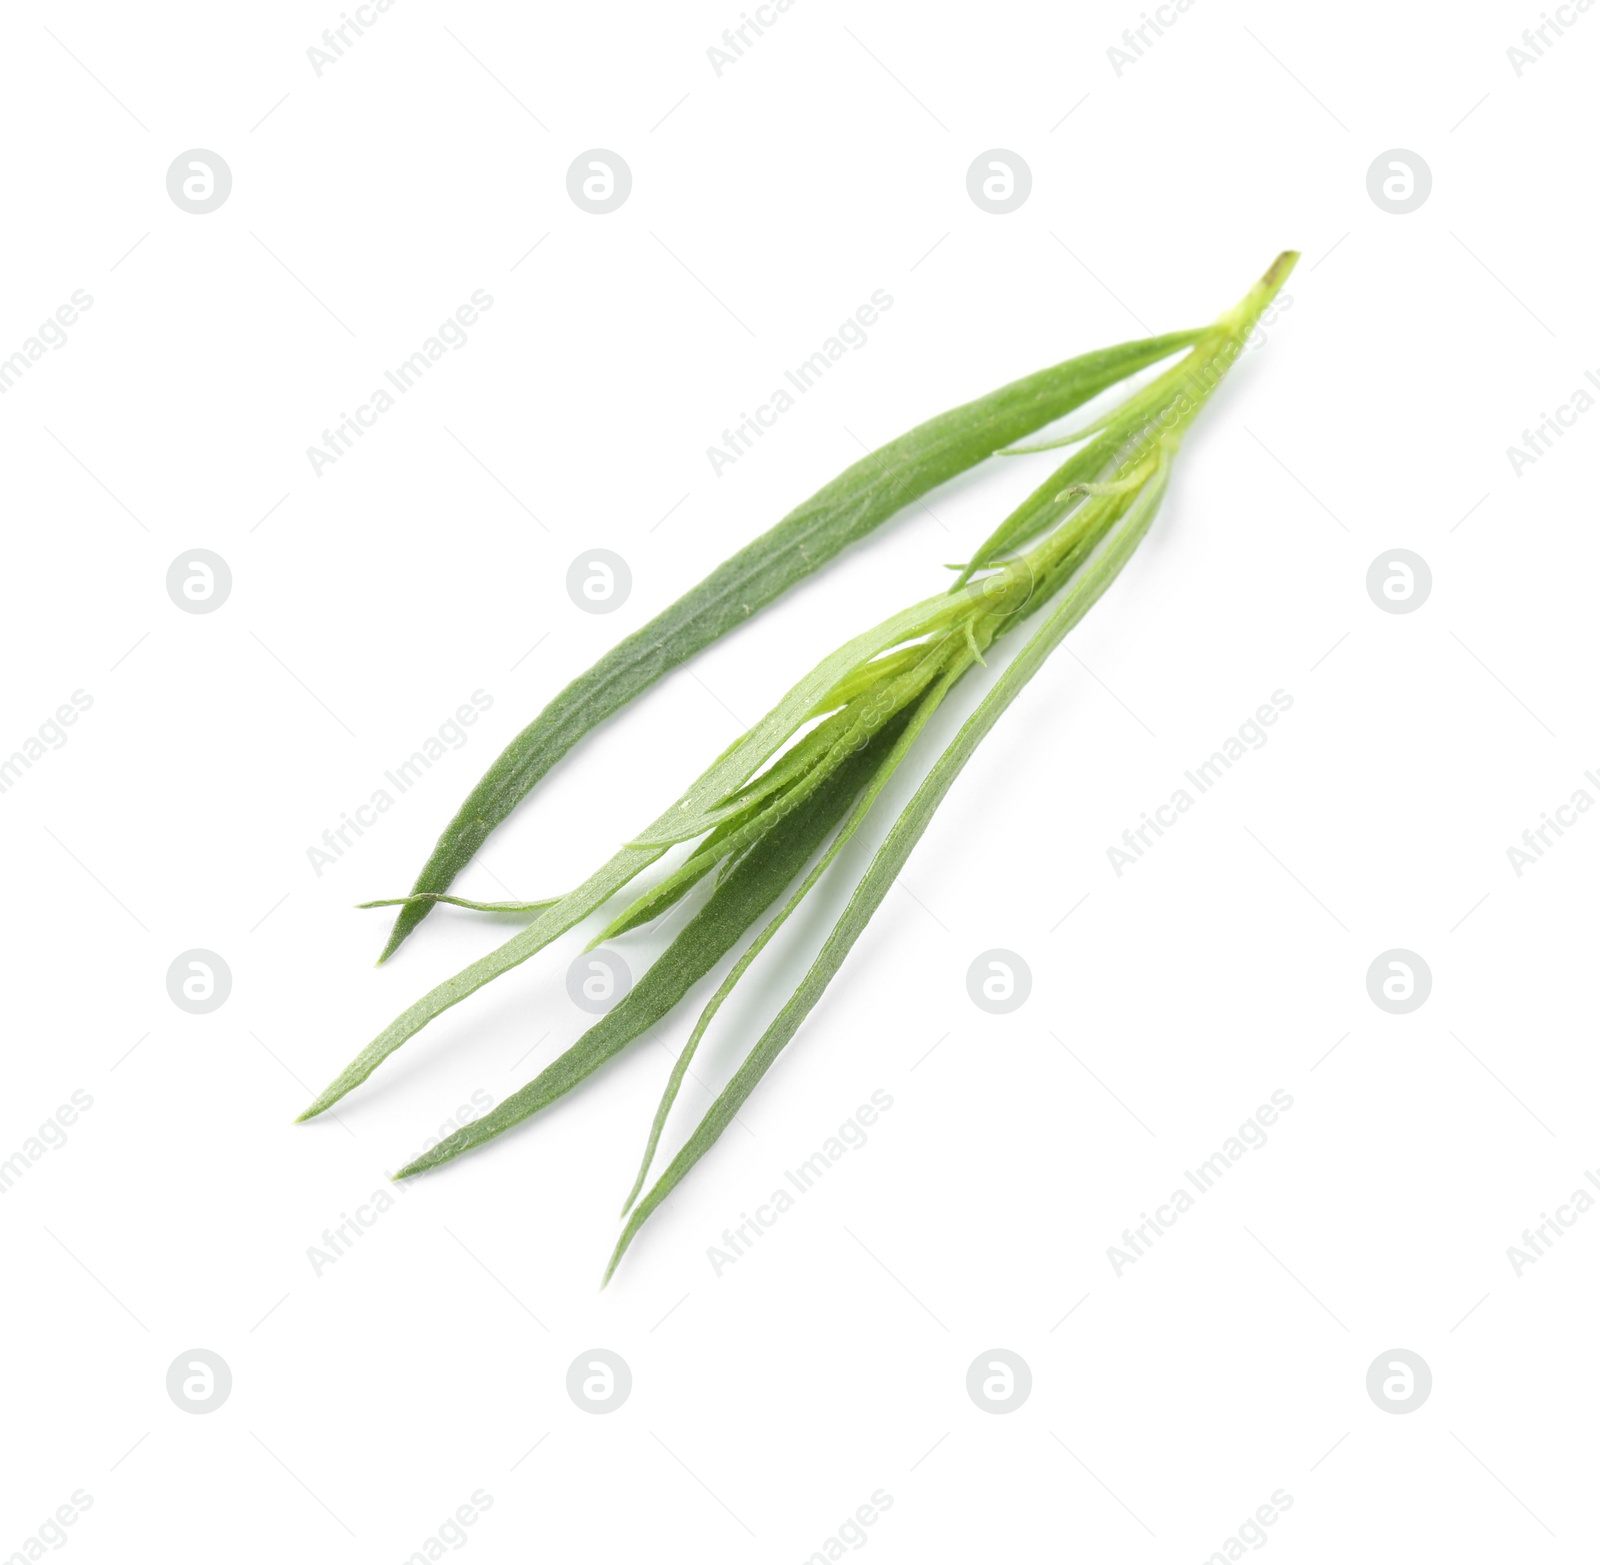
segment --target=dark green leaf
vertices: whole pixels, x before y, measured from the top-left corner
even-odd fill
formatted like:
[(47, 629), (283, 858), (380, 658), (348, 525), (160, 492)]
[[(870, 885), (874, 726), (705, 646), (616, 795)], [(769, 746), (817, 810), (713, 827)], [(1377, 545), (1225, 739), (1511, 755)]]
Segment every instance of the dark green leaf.
[[(1127, 377), (1193, 343), (1201, 333), (1188, 330), (1120, 345), (1066, 361), (929, 420), (860, 460), (715, 570), (688, 593), (624, 640), (559, 693), (498, 757), (447, 826), (414, 885), (413, 892), (445, 892), (490, 834), (578, 740), (670, 671), (735, 627), (916, 499), (1004, 447), (1060, 418)], [(402, 907), (380, 961), (392, 954), (432, 906), (419, 900)]]
[(554, 1102), (662, 1018), (721, 958), (793, 880), (824, 841), (895, 739), (899, 723), (840, 767), (808, 801), (769, 832), (719, 882), (710, 898), (622, 1000), (545, 1070), (486, 1115), (467, 1124), (400, 1171), (400, 1178), (437, 1166), (492, 1139)]
[(1146, 532), (1165, 485), (1165, 473), (1147, 488), (1094, 559), (1090, 561), (1045, 623), (1020, 650), (922, 782), (914, 798), (895, 823), (811, 967), (672, 1162), (628, 1218), (605, 1274), (607, 1282), (639, 1229), (677, 1184), (713, 1145), (820, 998), (899, 873), (949, 789), (981, 741), (1056, 646), (1113, 581)]

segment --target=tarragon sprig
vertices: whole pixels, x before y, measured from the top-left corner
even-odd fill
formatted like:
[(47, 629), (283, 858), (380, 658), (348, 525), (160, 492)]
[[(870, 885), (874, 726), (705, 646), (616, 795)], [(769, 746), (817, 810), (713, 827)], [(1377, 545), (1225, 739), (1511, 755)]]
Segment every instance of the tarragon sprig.
[[(400, 1178), (438, 1165), (493, 1138), (555, 1099), (661, 1017), (752, 927), (820, 849), (809, 873), (746, 949), (705, 1008), (665, 1087), (606, 1278), (652, 1212), (714, 1143), (825, 990), (979, 742), (1060, 641), (1113, 582), (1149, 528), (1167, 486), (1179, 444), (1299, 257), (1286, 251), (1236, 307), (1196, 335), (1182, 360), (1091, 424), (1047, 444), (1079, 448), (979, 548), (948, 592), (914, 605), (830, 654), (717, 760), (674, 805), (574, 891), (547, 904), (529, 904), (534, 920), (510, 940), (425, 996), (368, 1045), (301, 1118), (330, 1107), (433, 1017), (527, 958), (591, 913), (675, 845), (696, 843), (687, 861), (614, 917), (600, 938), (612, 938), (659, 914), (714, 872), (710, 898), (631, 993), (532, 1083), (401, 1171)], [(865, 819), (932, 714), (996, 640), (1046, 608), (1050, 611), (932, 767), (888, 834), (807, 972), (683, 1146), (641, 1197), (672, 1107), (694, 1051), (722, 1003)]]

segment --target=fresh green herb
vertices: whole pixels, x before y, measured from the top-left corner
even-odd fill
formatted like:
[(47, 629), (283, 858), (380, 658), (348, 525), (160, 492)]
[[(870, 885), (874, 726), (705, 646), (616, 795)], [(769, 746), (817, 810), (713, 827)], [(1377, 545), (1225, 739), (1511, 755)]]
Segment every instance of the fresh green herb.
[[(990, 536), (947, 594), (918, 603), (841, 647), (801, 680), (765, 718), (731, 746), (671, 808), (575, 891), (537, 909), (531, 925), (416, 1003), (361, 1053), (301, 1117), (308, 1119), (339, 1100), (430, 1019), (528, 957), (597, 908), (675, 844), (698, 842), (687, 861), (613, 919), (601, 937), (609, 938), (659, 914), (715, 869), (712, 896), (630, 995), (529, 1086), (401, 1172), (416, 1173), (482, 1144), (552, 1101), (660, 1018), (737, 942), (821, 848), (807, 877), (747, 947), (705, 1008), (672, 1073), (655, 1117), (606, 1279), (652, 1212), (714, 1143), (824, 992), (979, 743), (1056, 646), (1113, 582), (1153, 522), (1182, 439), (1299, 257), (1286, 251), (1235, 308), (1198, 335), (1182, 361), (1102, 417), (1051, 445), (1075, 443), (1080, 448)], [(678, 1153), (641, 1199), (672, 1106), (696, 1048), (725, 999), (856, 831), (942, 701), (998, 637), (1053, 603), (1051, 611), (937, 760), (888, 834), (807, 972)]]
[[(647, 1195), (632, 1209), (603, 1276), (605, 1285), (642, 1225), (718, 1138), (818, 1001), (908, 858), (954, 780), (995, 722), (1056, 646), (1113, 581), (1148, 528), (1167, 481), (1164, 463), (1112, 531), (1100, 534), (1106, 546), (1085, 566), (1056, 610), (1005, 669), (1000, 678), (939, 759), (893, 827), (806, 975)], [(645, 1179), (682, 1073), (675, 1071), (652, 1128), (641, 1170), (624, 1211), (635, 1201)], [(761, 938), (756, 950), (816, 882), (811, 876)], [(690, 1043), (695, 1044), (726, 990), (716, 995)], [(935, 692), (926, 705), (937, 704)]]
[(308, 1119), (322, 1112), (366, 1079), (377, 1066), (427, 1023), (481, 987), (526, 960), (592, 912), (677, 843), (707, 828), (693, 825), (718, 809), (810, 719), (840, 681), (881, 653), (959, 621), (972, 605), (994, 595), (988, 579), (912, 607), (847, 643), (793, 687), (780, 704), (725, 752), (662, 817), (640, 834), (640, 845), (626, 845), (581, 885), (541, 911), (526, 928), (425, 995), (370, 1042), (299, 1118)]
[(416, 881), (412, 897), (395, 900), (402, 907), (379, 962), (390, 957), (450, 885), (494, 830), (576, 742), (666, 674), (734, 628), (915, 500), (1006, 446), (1063, 417), (1106, 389), (1197, 341), (1199, 331), (1183, 331), (1124, 344), (1062, 362), (929, 420), (864, 457), (721, 565), (689, 592), (619, 644), (559, 693), (497, 758), (448, 824)]
[(827, 837), (892, 735), (886, 735), (841, 767), (811, 799), (720, 877), (712, 895), (632, 989), (549, 1067), (486, 1115), (466, 1124), (399, 1172), (399, 1179), (430, 1169), (496, 1137), (553, 1102), (666, 1015), (787, 887)]
[(442, 903), (477, 911), (516, 914), (541, 911), (552, 905), (556, 899), (546, 899), (532, 902), (514, 901), (481, 902), (441, 893), (412, 893), (406, 897), (382, 899), (356, 904), (359, 909), (395, 906), (410, 906), (420, 903), (429, 904)]
[[(1078, 506), (1076, 517), (1026, 558), (1036, 582), (1020, 612), (1028, 612), (1051, 598), (1052, 553), (1069, 562), (1066, 590), (1049, 618), (1017, 654), (929, 772), (891, 830), (804, 978), (644, 1199), (637, 1201), (683, 1072), (675, 1069), (652, 1128), (639, 1176), (624, 1208), (626, 1221), (602, 1280), (607, 1283), (632, 1241), (651, 1214), (717, 1140), (813, 1008), (892, 885), (952, 784), (995, 723), (1056, 647), (1116, 578), (1148, 530), (1170, 478), (1171, 461), (1186, 430), (1238, 354), (1251, 330), (1298, 260), (1297, 252), (1284, 252), (1235, 310), (1228, 312), (1181, 363), (1099, 422), (1100, 434), (1014, 512), (962, 573), (961, 583), (1003, 551), (1042, 531), (1059, 505)], [(688, 1057), (723, 998), (747, 965), (743, 962), (712, 1000), (683, 1053)], [(815, 883), (823, 862), (753, 946), (752, 957)], [(875, 788), (862, 802), (870, 807)]]

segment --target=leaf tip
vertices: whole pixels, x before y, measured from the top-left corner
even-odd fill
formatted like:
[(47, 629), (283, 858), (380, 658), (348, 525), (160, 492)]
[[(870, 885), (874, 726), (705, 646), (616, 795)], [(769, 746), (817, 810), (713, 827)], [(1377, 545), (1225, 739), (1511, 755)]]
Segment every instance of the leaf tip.
[(378, 959), (379, 966), (391, 957), (421, 920), (431, 911), (432, 904), (427, 902), (412, 902), (409, 898), (399, 899), (401, 904), (387, 941)]
[(1286, 248), (1278, 254), (1262, 279), (1262, 283), (1271, 287), (1282, 283), (1301, 258), (1301, 251)]

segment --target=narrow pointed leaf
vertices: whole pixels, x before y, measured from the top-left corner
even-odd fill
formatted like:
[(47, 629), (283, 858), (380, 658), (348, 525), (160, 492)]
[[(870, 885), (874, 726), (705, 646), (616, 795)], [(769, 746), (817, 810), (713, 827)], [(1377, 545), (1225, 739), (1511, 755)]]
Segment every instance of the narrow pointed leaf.
[(713, 1145), (820, 998), (909, 857), (949, 789), (981, 741), (1057, 645), (1113, 581), (1145, 533), (1160, 497), (1160, 487), (1155, 485), (1128, 516), (1043, 625), (1022, 648), (928, 774), (909, 805), (895, 823), (809, 971), (761, 1037), (678, 1154), (629, 1217), (604, 1276), (607, 1281), (644, 1222)]
[[(701, 834), (715, 819), (715, 804), (746, 781), (800, 727), (815, 704), (851, 667), (961, 612), (961, 595), (940, 596), (912, 606), (839, 647), (792, 687), (778, 705), (727, 750), (661, 817), (578, 887), (541, 912), (526, 928), (422, 997), (375, 1037), (298, 1118), (303, 1121), (322, 1113), (367, 1078), (390, 1055), (437, 1016), (529, 958), (595, 910), (675, 844)], [(964, 590), (974, 602), (983, 599), (986, 583), (977, 583)]]
[(366, 909), (410, 904), (418, 901), (439, 902), (471, 910), (499, 913), (538, 912), (554, 904), (557, 899), (552, 898), (529, 902), (513, 901), (477, 901), (439, 893), (412, 893), (406, 897), (374, 900), (355, 905), (360, 909)]
[[(1183, 435), (1240, 352), (1246, 337), (1297, 261), (1298, 253), (1285, 251), (1237, 305), (1219, 319), (1184, 362), (1181, 387), (1162, 403), (1161, 416), (1130, 437), (1132, 449), (1118, 463), (1116, 488), (1099, 490), (1086, 499), (1079, 525), (1060, 528), (1021, 561), (1036, 582), (1024, 614), (1061, 592), (1060, 600), (1013, 660), (925, 777), (912, 800), (890, 830), (804, 978), (772, 1020), (676, 1156), (628, 1217), (601, 1282), (607, 1282), (643, 1224), (714, 1144), (821, 997), (887, 893), (959, 773), (1012, 701), (1120, 572), (1148, 530), (1169, 481), (1172, 457)], [(1092, 553), (1083, 554), (1092, 533)]]
[(761, 952), (798, 907), (863, 822), (879, 794), (904, 759), (912, 744), (967, 665), (959, 664), (949, 669), (917, 702), (904, 721), (893, 724), (878, 738), (893, 737), (893, 747), (884, 755), (845, 824), (841, 826), (827, 850), (783, 908), (748, 947), (704, 1009), (676, 1062), (653, 1122), (636, 1180), (623, 1206), (624, 1217), (637, 1198), (647, 1176), (668, 1117), (704, 1033), (726, 999)]
[[(444, 892), (495, 828), (579, 740), (667, 673), (734, 628), (915, 500), (1004, 447), (1080, 407), (1100, 392), (1198, 340), (1200, 331), (1184, 331), (1124, 344), (1075, 358), (1017, 381), (921, 424), (852, 465), (565, 687), (498, 757), (446, 827), (412, 889), (416, 892)], [(387, 959), (426, 915), (432, 903), (411, 901), (401, 909), (379, 961)]]
[(760, 841), (718, 885), (712, 896), (624, 998), (544, 1071), (484, 1116), (465, 1125), (399, 1172), (401, 1178), (432, 1168), (492, 1140), (558, 1099), (661, 1019), (713, 967), (786, 888), (823, 843), (895, 737), (889, 733), (849, 760), (808, 803)]

